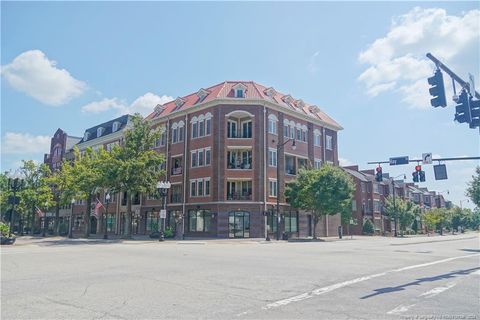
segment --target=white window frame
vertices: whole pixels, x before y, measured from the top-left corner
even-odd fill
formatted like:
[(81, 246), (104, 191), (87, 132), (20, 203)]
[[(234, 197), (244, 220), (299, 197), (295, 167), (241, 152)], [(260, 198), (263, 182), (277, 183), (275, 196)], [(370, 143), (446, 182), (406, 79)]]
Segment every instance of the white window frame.
[[(197, 152), (199, 150), (195, 150), (191, 151), (191, 168), (195, 168), (198, 167), (198, 160), (197, 155), (198, 157)], [(195, 164), (194, 166), (194, 162), (195, 160)]]
[(190, 197), (196, 197), (197, 195), (197, 181), (196, 179), (192, 179), (191, 181), (190, 179)]
[[(211, 179), (209, 176), (208, 178), (204, 178), (204, 196), (210, 196)], [(208, 189), (207, 189), (206, 185), (207, 187), (207, 181), (208, 183)]]
[(329, 150), (333, 150), (333, 137), (329, 135), (326, 135), (325, 137), (325, 141), (326, 149)]
[(278, 195), (278, 180), (276, 179), (269, 179), (269, 188), (268, 193), (269, 191), (269, 197), (275, 197), (275, 199)]
[(314, 159), (314, 166), (316, 169), (320, 168), (322, 164), (322, 160), (320, 159)]
[[(204, 150), (205, 158), (204, 165), (206, 166), (210, 166), (211, 164), (211, 148), (205, 148)], [(207, 158), (207, 157), (207, 151), (209, 155), (209, 157)], [(207, 159), (208, 159), (208, 163), (207, 160)]]
[[(269, 149), (268, 156), (268, 161), (269, 167), (277, 167), (278, 163), (278, 157), (277, 150), (275, 149)], [(274, 158), (273, 156), (274, 153)]]

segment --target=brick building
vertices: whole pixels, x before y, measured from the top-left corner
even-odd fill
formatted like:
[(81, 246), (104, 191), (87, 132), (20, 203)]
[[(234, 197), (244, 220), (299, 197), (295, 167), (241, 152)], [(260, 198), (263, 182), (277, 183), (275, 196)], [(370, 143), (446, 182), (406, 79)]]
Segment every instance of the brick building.
[(66, 132), (59, 128), (54, 134), (51, 139), (50, 152), (44, 155), (44, 163), (49, 165), (51, 171), (59, 169), (64, 158), (67, 152), (72, 149), (74, 145), (78, 143), (82, 138), (68, 135)]
[[(290, 208), (285, 201), (285, 183), (294, 179), (299, 168), (307, 166), (319, 166), (323, 163), (338, 164), (337, 132), (343, 128), (319, 108), (254, 82), (246, 81), (226, 81), (156, 107), (153, 113), (146, 118), (153, 126), (162, 128), (163, 134), (154, 149), (166, 155), (166, 178), (172, 185), (167, 202), (168, 215), (167, 224), (186, 237), (265, 237), (267, 231), (274, 236), (278, 227), (282, 233), (302, 237), (311, 235), (313, 222), (311, 215)], [(135, 232), (148, 233), (149, 221), (156, 219), (161, 203), (152, 197), (144, 197), (140, 214), (136, 219), (139, 228)], [(317, 225), (317, 234), (323, 236), (335, 234), (340, 221), (339, 216), (330, 216)], [(277, 197), (279, 197), (281, 217), (279, 226), (275, 212)], [(277, 165), (281, 176), (277, 178)], [(277, 150), (277, 145), (283, 145), (281, 149)]]

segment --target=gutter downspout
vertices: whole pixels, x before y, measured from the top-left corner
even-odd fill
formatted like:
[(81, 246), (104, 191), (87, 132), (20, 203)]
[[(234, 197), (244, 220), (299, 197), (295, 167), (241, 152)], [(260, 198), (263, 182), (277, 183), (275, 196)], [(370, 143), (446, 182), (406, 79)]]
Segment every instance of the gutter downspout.
[[(326, 163), (326, 150), (325, 145), (326, 147), (326, 140), (325, 129), (326, 128), (322, 127), (323, 145), (322, 147), (323, 151), (323, 163)], [(326, 237), (328, 237), (328, 215), (325, 215), (325, 229)]]
[[(267, 136), (268, 134), (266, 128), (267, 128), (266, 123), (266, 107), (264, 102), (263, 106), (264, 128), (263, 127), (264, 135), (263, 133), (264, 138), (263, 145), (264, 145), (263, 160), (263, 172), (264, 170), (263, 179), (264, 192), (263, 199), (263, 213), (265, 222), (264, 223), (265, 232), (264, 233), (265, 238), (269, 237), (268, 236), (268, 218), (266, 214), (267, 208), (266, 200), (267, 195), (266, 191), (267, 183), (267, 146)], [(278, 131), (278, 123), (277, 126), (277, 134), (279, 134)]]
[(185, 213), (186, 205), (186, 189), (187, 183), (186, 185), (187, 163), (187, 137), (189, 137), (188, 132), (188, 127), (189, 127), (187, 119), (188, 119), (188, 114), (185, 114), (184, 146), (184, 157), (183, 180), (183, 192), (182, 217), (183, 215), (182, 224), (182, 239), (186, 238), (185, 237), (185, 219), (186, 211)]

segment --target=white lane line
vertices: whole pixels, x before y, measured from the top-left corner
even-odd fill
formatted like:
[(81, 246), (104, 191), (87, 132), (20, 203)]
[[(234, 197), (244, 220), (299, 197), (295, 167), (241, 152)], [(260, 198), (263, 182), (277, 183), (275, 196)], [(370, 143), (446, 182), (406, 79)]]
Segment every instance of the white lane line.
[(475, 253), (477, 254), (466, 255), (448, 258), (427, 263), (420, 264), (409, 266), (367, 276), (365, 276), (342, 282), (313, 290), (312, 291), (284, 299), (265, 305), (262, 309), (266, 310), (290, 304), (290, 303), (302, 301), (319, 295), (357, 283), (365, 281), (392, 273), (402, 272), (402, 271), (434, 265), (460, 259), (468, 258), (478, 256), (480, 255), (479, 253)]
[(435, 296), (455, 286), (456, 284), (455, 282), (452, 282), (448, 283), (444, 286), (437, 287), (423, 293), (418, 297), (421, 297), (430, 298)]
[(412, 305), (400, 305), (388, 312), (386, 313), (389, 314), (397, 314), (402, 313), (407, 311), (414, 306), (416, 305), (414, 304), (410, 304)]

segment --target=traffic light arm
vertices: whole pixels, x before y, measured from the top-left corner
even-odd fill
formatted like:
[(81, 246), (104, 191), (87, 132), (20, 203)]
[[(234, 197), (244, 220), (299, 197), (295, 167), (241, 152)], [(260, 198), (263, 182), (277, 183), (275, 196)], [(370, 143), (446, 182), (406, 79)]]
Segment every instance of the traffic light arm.
[[(449, 161), (468, 160), (476, 160), (480, 159), (480, 157), (454, 157), (452, 158), (440, 158), (432, 159), (432, 161)], [(389, 159), (388, 161), (379, 161), (369, 162), (366, 164), (375, 164), (390, 163)], [(408, 161), (409, 163), (414, 162), (418, 162), (416, 163), (423, 162), (423, 160), (421, 159), (409, 159)]]
[(469, 88), (469, 91), (471, 95), (477, 97), (475, 98), (480, 99), (480, 94), (474, 89), (476, 88), (470, 88), (470, 87), (469, 83), (463, 80), (435, 57), (430, 53), (427, 53), (426, 56), (435, 63), (437, 67), (441, 69), (448, 74), (451, 78), (459, 83), (462, 87), (466, 87)]

